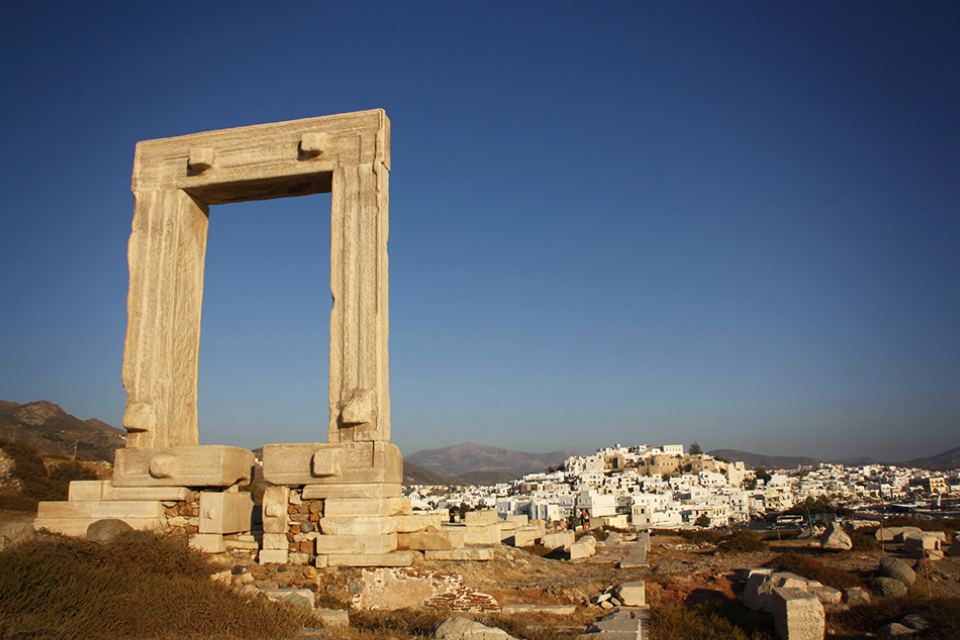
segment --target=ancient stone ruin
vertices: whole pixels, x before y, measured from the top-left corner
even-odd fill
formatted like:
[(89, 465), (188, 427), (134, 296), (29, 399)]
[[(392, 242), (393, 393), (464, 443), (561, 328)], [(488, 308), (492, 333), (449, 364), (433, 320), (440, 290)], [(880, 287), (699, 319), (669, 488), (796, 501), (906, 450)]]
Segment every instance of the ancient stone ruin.
[[(319, 566), (401, 566), (411, 563), (410, 554), (400, 550), (400, 535), (430, 533), (436, 518), (411, 516), (409, 502), (401, 497), (402, 457), (391, 442), (388, 364), (388, 193), (390, 162), (390, 122), (382, 109), (139, 142), (136, 148), (132, 185), (135, 208), (129, 251), (128, 323), (122, 377), (128, 396), (123, 423), (129, 433), (126, 449), (117, 451), (112, 481), (73, 482), (68, 503), (41, 503), (35, 526), (81, 536), (97, 520), (116, 517), (137, 528), (184, 531), (196, 545), (215, 552), (231, 547), (257, 553), (261, 563), (312, 562)], [(255, 508), (251, 494), (237, 489), (251, 480), (255, 461), (252, 451), (230, 446), (200, 446), (197, 419), (198, 355), (209, 205), (323, 193), (332, 193), (331, 284), (333, 299), (330, 328), (329, 415), (327, 442), (265, 445), (262, 474), (269, 484), (262, 506), (263, 539), (252, 537)], [(464, 547), (463, 532), (413, 537), (406, 542), (448, 550)]]

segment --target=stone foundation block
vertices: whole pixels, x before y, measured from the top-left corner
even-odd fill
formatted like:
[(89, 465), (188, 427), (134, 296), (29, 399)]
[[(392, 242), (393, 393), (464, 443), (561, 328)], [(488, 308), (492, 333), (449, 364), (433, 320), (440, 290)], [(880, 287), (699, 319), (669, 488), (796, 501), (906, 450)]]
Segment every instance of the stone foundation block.
[(244, 532), (252, 530), (254, 503), (252, 494), (245, 492), (232, 493), (226, 492), (211, 492), (205, 491), (200, 493), (200, 533), (215, 533), (219, 534)]
[(324, 517), (319, 520), (321, 531), (326, 535), (348, 535), (352, 536), (365, 535), (382, 535), (396, 533), (397, 517)]
[(825, 613), (822, 605), (815, 595), (802, 589), (792, 588), (774, 588), (772, 596), (774, 620), (777, 636), (782, 640), (823, 640), (825, 632)]
[(290, 492), (289, 488), (280, 486), (268, 486), (265, 490), (262, 503), (262, 509), (263, 529), (265, 533), (282, 533), (286, 532), (289, 524), (288, 511)]
[(250, 481), (255, 463), (254, 453), (246, 449), (219, 445), (189, 446), (161, 448), (130, 448), (118, 449), (115, 454), (113, 487), (226, 487)]
[(415, 550), (444, 550), (461, 549), (465, 546), (463, 531), (455, 529), (448, 528), (440, 531), (407, 533), (398, 534), (398, 544), (400, 549)]
[(397, 549), (397, 533), (382, 535), (321, 535), (316, 540), (316, 551), (318, 555), (387, 554)]
[(288, 561), (288, 549), (264, 549), (260, 551), (259, 558), (259, 564), (286, 564)]
[(440, 529), (444, 523), (443, 517), (439, 514), (414, 514), (412, 515), (402, 515), (398, 516), (398, 520), (397, 529), (398, 533), (410, 533), (424, 531), (435, 531)]
[(227, 550), (223, 536), (219, 534), (205, 533), (191, 535), (189, 541), (189, 546), (195, 549), (209, 553), (225, 553)]
[(465, 544), (472, 545), (492, 545), (501, 543), (500, 528), (500, 524), (499, 523), (483, 526), (469, 526), (463, 527)]
[(263, 549), (283, 549), (285, 550), (289, 548), (289, 542), (286, 533), (263, 533), (262, 544)]

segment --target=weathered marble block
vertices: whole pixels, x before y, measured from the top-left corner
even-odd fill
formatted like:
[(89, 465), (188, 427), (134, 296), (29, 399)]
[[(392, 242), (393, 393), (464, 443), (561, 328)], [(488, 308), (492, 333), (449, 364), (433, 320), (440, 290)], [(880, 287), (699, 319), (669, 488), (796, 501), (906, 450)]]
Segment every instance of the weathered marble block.
[(255, 461), (254, 453), (242, 448), (218, 445), (191, 446), (156, 448), (133, 448), (117, 449), (115, 456), (113, 486), (118, 487), (226, 487), (250, 481)]

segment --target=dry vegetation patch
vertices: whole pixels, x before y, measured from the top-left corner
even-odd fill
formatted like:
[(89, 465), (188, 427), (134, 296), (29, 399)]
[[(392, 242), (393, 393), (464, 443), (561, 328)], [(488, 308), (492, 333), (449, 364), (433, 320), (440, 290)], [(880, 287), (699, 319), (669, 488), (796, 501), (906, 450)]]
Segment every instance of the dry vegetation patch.
[(66, 640), (96, 638), (105, 640), (135, 638), (143, 640), (172, 638), (197, 639), (285, 638), (292, 635), (308, 621), (307, 614), (258, 598), (250, 599), (208, 578), (214, 570), (204, 555), (187, 547), (186, 539), (143, 532), (129, 532), (105, 547), (79, 538), (49, 535), (0, 552), (0, 639), (29, 638)]
[(847, 570), (824, 564), (810, 556), (793, 553), (778, 554), (765, 565), (779, 571), (785, 571), (818, 581), (825, 585), (841, 590), (852, 587), (864, 587), (863, 583), (857, 574)]

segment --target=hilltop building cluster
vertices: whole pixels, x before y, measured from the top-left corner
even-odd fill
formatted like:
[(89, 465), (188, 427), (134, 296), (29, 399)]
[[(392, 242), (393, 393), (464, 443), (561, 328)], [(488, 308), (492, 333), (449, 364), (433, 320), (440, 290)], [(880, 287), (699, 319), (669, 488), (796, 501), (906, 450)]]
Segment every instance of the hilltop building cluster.
[(773, 470), (745, 468), (744, 463), (700, 453), (686, 453), (683, 445), (623, 447), (619, 444), (599, 449), (595, 454), (569, 457), (561, 468), (524, 476), (515, 482), (486, 486), (462, 487), (453, 492), (417, 485), (409, 494), (414, 508), (437, 509), (457, 507), (464, 504), (474, 508), (496, 508), (502, 519), (512, 516), (523, 516), (548, 522), (568, 520), (585, 512), (593, 522), (635, 528), (688, 528), (696, 526), (718, 527), (744, 523), (761, 516), (784, 511), (809, 498), (827, 497), (845, 503), (927, 499), (943, 496), (960, 496), (960, 480), (955, 472), (948, 474), (884, 465), (846, 466), (833, 464)]

